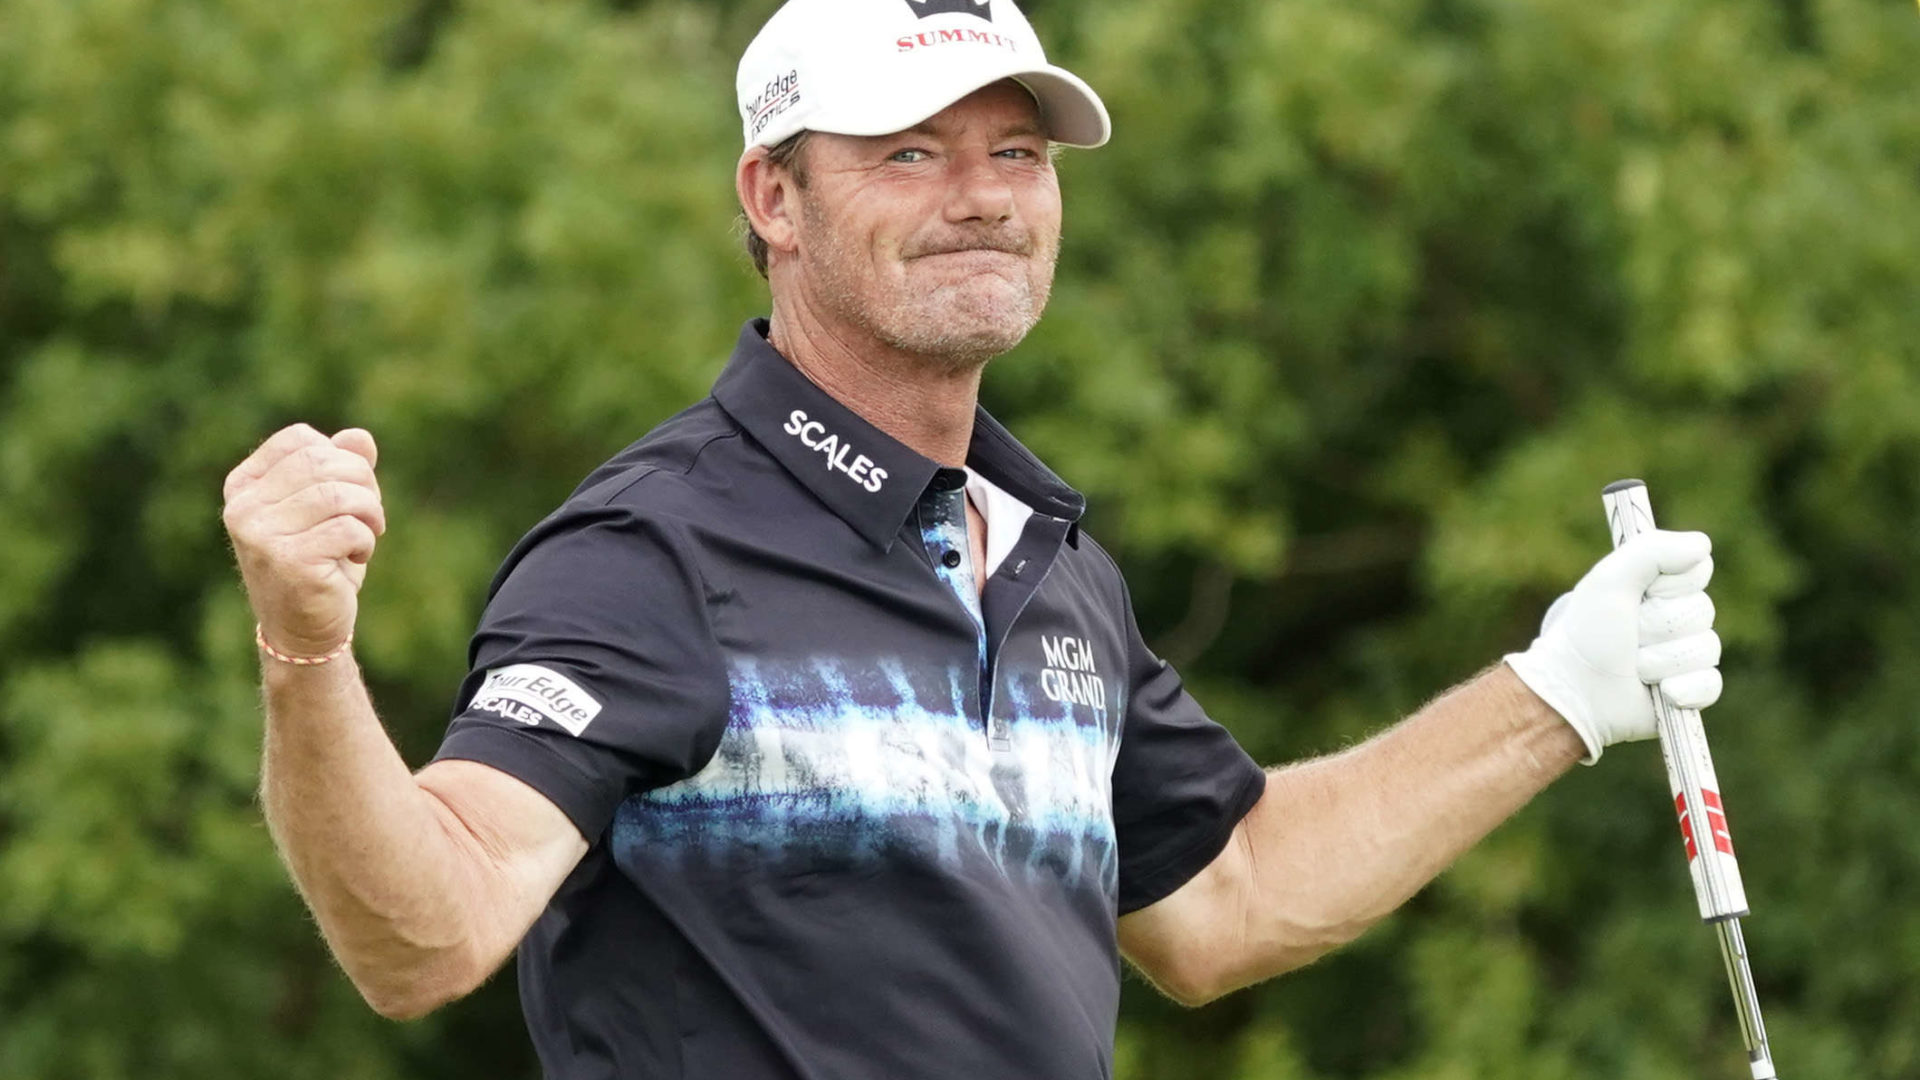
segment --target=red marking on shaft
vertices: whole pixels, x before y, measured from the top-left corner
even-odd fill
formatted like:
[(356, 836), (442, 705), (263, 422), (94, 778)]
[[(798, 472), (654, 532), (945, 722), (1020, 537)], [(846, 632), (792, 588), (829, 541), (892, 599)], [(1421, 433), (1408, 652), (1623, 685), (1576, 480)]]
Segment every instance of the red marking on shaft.
[(1716, 850), (1730, 856), (1734, 855), (1729, 828), (1720, 797), (1716, 791), (1702, 788), (1702, 797), (1707, 809), (1707, 814), (1710, 830)]
[(1684, 839), (1687, 856), (1690, 863), (1698, 857), (1698, 850), (1693, 832), (1690, 813), (1688, 813), (1685, 793), (1675, 796), (1675, 803), (1681, 832)]
[(1734, 854), (1729, 831), (1724, 816), (1710, 809), (1707, 814), (1715, 848), (1719, 851), (1730, 856)]

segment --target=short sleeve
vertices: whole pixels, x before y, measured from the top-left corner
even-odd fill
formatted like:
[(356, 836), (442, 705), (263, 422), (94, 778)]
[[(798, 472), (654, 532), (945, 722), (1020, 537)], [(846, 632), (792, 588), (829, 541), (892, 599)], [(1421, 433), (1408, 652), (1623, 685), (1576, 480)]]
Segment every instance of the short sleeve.
[(1144, 642), (1128, 604), (1128, 697), (1121, 742), (1113, 772), (1113, 806), (1119, 853), (1118, 911), (1123, 915), (1165, 898), (1196, 875), (1224, 850), (1236, 826), (1264, 793), (1266, 775), (1226, 730), (1210, 719), (1187, 691), (1173, 667), (1153, 654)]
[(590, 844), (598, 841), (621, 801), (631, 794), (675, 782), (696, 773), (714, 753), (726, 722), (727, 686), (713, 629), (708, 586), (687, 536), (672, 525), (645, 519), (629, 508), (611, 506), (562, 510), (522, 540), (501, 569), (470, 648), (470, 671), (462, 685), (449, 731), (434, 760), (469, 759), (500, 769), (533, 787), (566, 813)]

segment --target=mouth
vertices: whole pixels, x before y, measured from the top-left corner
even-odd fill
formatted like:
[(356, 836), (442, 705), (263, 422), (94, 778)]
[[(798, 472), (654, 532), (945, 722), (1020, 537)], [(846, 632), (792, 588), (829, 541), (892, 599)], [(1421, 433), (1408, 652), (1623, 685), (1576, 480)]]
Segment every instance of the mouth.
[(976, 265), (983, 269), (1007, 265), (1008, 261), (1024, 261), (1026, 257), (1023, 253), (996, 248), (964, 248), (924, 253), (910, 257), (908, 262), (929, 262), (935, 265), (965, 266)]
[(971, 242), (963, 241), (957, 244), (935, 245), (908, 255), (910, 260), (951, 256), (993, 256), (998, 255), (1023, 258), (1030, 254), (1029, 246), (1012, 237), (988, 238), (978, 237)]

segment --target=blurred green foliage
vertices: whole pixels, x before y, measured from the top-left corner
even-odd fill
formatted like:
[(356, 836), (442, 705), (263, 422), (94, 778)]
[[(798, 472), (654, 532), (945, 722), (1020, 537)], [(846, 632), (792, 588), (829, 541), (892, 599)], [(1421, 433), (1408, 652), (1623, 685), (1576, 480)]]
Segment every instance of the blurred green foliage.
[[(1091, 525), (1128, 568), (1145, 625), (1214, 711), (1264, 760), (1288, 760), (1355, 741), (1528, 638), (1542, 606), (1605, 549), (1596, 492), (1619, 475), (1647, 476), (1665, 522), (1714, 532), (1729, 691), (1709, 718), (1757, 913), (1747, 925), (1778, 1059), (1794, 1078), (1920, 1076), (1920, 577), (1913, 555), (1920, 509), (1920, 21), (1905, 0), (1114, 0), (1033, 0), (1051, 50), (1102, 89), (1117, 119), (1111, 147), (1063, 160), (1069, 231), (1054, 308), (1032, 340), (989, 372), (986, 401), (1092, 499)], [(415, 762), (436, 745), (487, 579), (507, 547), (593, 465), (706, 390), (741, 322), (765, 304), (732, 234), (732, 64), (771, 2), (0, 0), (0, 1080), (532, 1076), (510, 978), (417, 1025), (375, 1018), (332, 967), (274, 858), (252, 798), (259, 727), (249, 621), (218, 523), (220, 479), (266, 433), (293, 419), (376, 431), (391, 523), (364, 595), (360, 653), (390, 728)], [(1746, 1074), (1717, 955), (1695, 918), (1654, 748), (1635, 746), (1566, 779), (1363, 941), (1310, 969), (1191, 1013), (1130, 985), (1117, 1044), (1121, 1080), (1733, 1080)]]

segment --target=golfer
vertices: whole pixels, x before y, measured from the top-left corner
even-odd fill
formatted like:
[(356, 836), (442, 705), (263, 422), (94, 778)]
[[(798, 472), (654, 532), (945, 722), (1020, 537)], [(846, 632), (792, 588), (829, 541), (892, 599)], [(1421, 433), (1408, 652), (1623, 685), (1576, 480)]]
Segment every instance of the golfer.
[(1366, 743), (1331, 757), (1263, 772), (1144, 645), (1119, 568), (1080, 524), (1085, 501), (975, 402), (987, 362), (1018, 345), (1044, 312), (1061, 238), (1062, 201), (1051, 150), (1104, 144), (1110, 119), (1093, 89), (1049, 62), (1012, 0), (793, 0), (771, 18), (740, 63), (738, 195), (771, 296), (771, 318), (748, 323), (712, 393), (605, 463), (512, 550), (494, 582), (446, 739), (433, 763), (411, 773), (384, 732), (351, 653), (358, 593), (384, 523), (371, 434), (293, 426), (274, 435), (229, 476), (225, 516), (258, 625), (267, 710), (263, 794), (272, 834), (340, 964), (377, 1011), (415, 1018), (476, 989), (517, 949), (524, 1015), (547, 1076), (561, 1080), (1088, 1080), (1110, 1075), (1122, 956), (1171, 997), (1194, 1005), (1301, 965), (1365, 931), (1572, 764), (1654, 731), (1647, 682), (1698, 708), (1720, 694), (1706, 536), (1650, 532), (1605, 557), (1553, 608), (1538, 640)]

